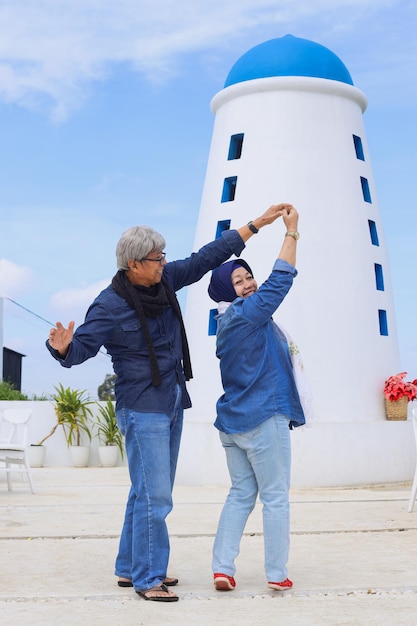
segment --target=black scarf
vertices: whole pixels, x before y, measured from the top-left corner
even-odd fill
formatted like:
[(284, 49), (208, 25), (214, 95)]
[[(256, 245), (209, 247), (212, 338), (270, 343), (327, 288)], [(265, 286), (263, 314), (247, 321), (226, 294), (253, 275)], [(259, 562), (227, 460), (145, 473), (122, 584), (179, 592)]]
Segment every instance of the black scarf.
[(116, 293), (124, 299), (130, 307), (134, 309), (138, 317), (142, 327), (149, 352), (149, 356), (152, 382), (153, 386), (159, 386), (162, 381), (154, 347), (147, 323), (146, 317), (156, 317), (160, 314), (171, 305), (180, 323), (183, 355), (183, 367), (185, 378), (188, 382), (192, 377), (192, 373), (189, 349), (184, 324), (180, 307), (175, 293), (169, 284), (162, 278), (161, 282), (149, 288), (139, 287), (135, 287), (128, 279), (124, 270), (119, 270), (112, 280), (112, 286)]

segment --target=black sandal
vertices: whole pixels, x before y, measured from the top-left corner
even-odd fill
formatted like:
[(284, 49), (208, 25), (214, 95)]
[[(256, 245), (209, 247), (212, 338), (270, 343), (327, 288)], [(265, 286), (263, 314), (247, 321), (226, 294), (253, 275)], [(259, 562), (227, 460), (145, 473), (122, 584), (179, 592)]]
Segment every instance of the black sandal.
[[(161, 583), (168, 587), (171, 586), (175, 586), (179, 583), (178, 579), (174, 578), (167, 578)], [(118, 583), (117, 581), (118, 586), (124, 588), (133, 587), (133, 584), (131, 580), (118, 580)]]
[(149, 601), (166, 602), (174, 602), (179, 600), (178, 596), (174, 595), (158, 596), (147, 596), (148, 592), (161, 591), (168, 594), (170, 593), (166, 585), (162, 584), (160, 585), (146, 590), (140, 591), (136, 591), (137, 594), (145, 600)]

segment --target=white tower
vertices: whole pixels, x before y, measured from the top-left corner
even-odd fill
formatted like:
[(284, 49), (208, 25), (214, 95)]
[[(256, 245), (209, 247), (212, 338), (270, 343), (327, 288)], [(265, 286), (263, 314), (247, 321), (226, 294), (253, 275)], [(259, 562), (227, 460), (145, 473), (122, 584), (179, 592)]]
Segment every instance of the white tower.
[[(402, 458), (409, 425), (385, 422), (382, 388), (385, 378), (400, 371), (389, 266), (362, 116), (368, 101), (354, 85), (346, 67), (334, 53), (317, 43), (289, 35), (260, 44), (243, 55), (229, 72), (224, 89), (215, 95), (211, 104), (215, 122), (194, 248), (198, 248), (226, 228), (236, 228), (261, 214), (271, 203), (292, 202), (300, 213), (297, 267), (300, 272), (288, 297), (275, 318), (290, 333), (301, 350), (314, 397), (315, 419), (310, 427), (293, 433), (293, 484), (308, 485), (352, 484), (408, 479), (412, 472), (412, 450), (409, 460)], [(215, 350), (213, 303), (207, 295), (208, 276), (188, 290), (186, 321), (195, 376), (190, 388), (194, 408), (185, 413), (193, 446), (211, 471), (221, 463), (221, 470), (214, 481), (224, 479), (221, 450), (214, 427), (215, 403), (222, 390)], [(252, 238), (242, 256), (252, 267), (259, 284), (269, 275), (283, 239), (284, 225), (277, 222)], [(201, 483), (205, 480), (195, 463), (193, 472)], [(398, 461), (386, 464), (387, 457)]]

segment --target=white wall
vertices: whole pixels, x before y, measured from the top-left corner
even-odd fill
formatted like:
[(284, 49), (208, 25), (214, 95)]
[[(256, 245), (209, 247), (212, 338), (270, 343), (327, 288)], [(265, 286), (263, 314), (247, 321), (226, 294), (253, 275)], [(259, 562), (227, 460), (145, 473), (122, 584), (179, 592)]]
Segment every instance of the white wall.
[[(356, 421), (351, 422), (327, 423), (313, 422), (311, 426), (296, 429), (291, 433), (292, 449), (292, 477), (291, 484), (295, 488), (354, 486), (412, 481), (416, 460), (416, 451), (411, 420), (399, 422), (382, 421), (378, 423)], [(200, 421), (185, 421), (182, 444), (177, 474), (177, 485), (230, 485), (224, 453), (216, 430), (212, 424), (207, 424)]]
[[(371, 422), (340, 422), (335, 429), (334, 424), (314, 422), (308, 427), (294, 430), (291, 434), (292, 446), (292, 487), (349, 486), (409, 481), (413, 477), (416, 458), (415, 447), (410, 413), (408, 421), (398, 422), (381, 421), (376, 425)], [(187, 410), (186, 413), (176, 481), (177, 485), (228, 485), (229, 481), (224, 452), (221, 446), (217, 431), (211, 423), (192, 420)], [(36, 443), (48, 432), (55, 422), (55, 417), (52, 402), (10, 402), (0, 401), (0, 412), (5, 408), (24, 405), (32, 407), (33, 413), (29, 426), (29, 443)], [(46, 450), (45, 466), (72, 466), (72, 461), (60, 426), (53, 436), (45, 442)], [(91, 442), (90, 466), (100, 466), (97, 450), (98, 441), (95, 436)], [(126, 459), (122, 461), (119, 455), (118, 465), (126, 465)], [(4, 479), (0, 471), (0, 481)]]

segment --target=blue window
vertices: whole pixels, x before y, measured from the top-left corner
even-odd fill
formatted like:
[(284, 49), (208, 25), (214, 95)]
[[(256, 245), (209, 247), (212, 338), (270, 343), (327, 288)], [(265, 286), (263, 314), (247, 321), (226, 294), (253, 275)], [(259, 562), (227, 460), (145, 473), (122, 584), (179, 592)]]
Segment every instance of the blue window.
[(365, 161), (364, 155), (362, 142), (361, 138), (353, 134), (353, 138), (356, 155), (357, 158), (363, 161)]
[(376, 263), (375, 264), (374, 266), (375, 268), (376, 289), (384, 292), (384, 286), (383, 269), (381, 265)]
[(221, 202), (226, 202), (233, 201), (235, 197), (237, 181), (237, 176), (229, 177), (224, 180), (224, 182)]
[(371, 197), (368, 180), (364, 177), (360, 177), (362, 189), (363, 197), (366, 202), (371, 203), (372, 203)]
[(209, 316), (208, 335), (211, 336), (216, 335), (217, 327), (217, 320), (214, 318), (216, 317), (218, 313), (217, 309), (211, 309), (209, 312)]
[(228, 220), (222, 220), (218, 221), (217, 225), (216, 234), (215, 238), (218, 239), (221, 235), (223, 231), (231, 229), (230, 228), (231, 221), (230, 219)]
[(241, 159), (243, 141), (244, 135), (243, 133), (240, 134), (236, 134), (231, 136), (229, 148), (228, 159), (229, 160)]
[(375, 222), (371, 220), (368, 220), (369, 227), (371, 240), (372, 244), (376, 246), (379, 246), (379, 240), (378, 236), (377, 229)]
[(388, 336), (387, 314), (385, 310), (378, 310), (379, 320), (380, 335), (384, 336)]

